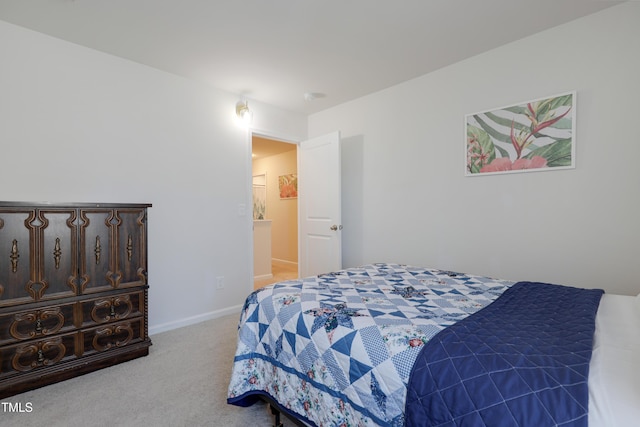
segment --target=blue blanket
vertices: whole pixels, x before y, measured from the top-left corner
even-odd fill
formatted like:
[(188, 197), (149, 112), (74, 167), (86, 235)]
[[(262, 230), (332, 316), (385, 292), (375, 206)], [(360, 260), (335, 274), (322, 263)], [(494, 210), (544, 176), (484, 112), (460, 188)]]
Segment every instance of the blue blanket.
[(603, 291), (582, 289), (541, 283), (519, 282), (506, 291), (490, 305), (442, 331), (426, 343), (418, 357), (409, 380), (405, 416), (406, 426), (588, 426), (588, 374), (595, 328), (595, 317)]

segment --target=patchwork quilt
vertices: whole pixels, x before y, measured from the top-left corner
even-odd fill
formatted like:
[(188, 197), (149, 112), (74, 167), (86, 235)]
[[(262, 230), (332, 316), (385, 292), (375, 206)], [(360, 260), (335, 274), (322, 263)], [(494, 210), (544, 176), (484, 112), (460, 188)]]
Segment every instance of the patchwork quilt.
[(589, 394), (588, 387), (589, 364), (591, 359), (596, 316), (603, 290), (583, 289), (543, 283), (520, 282), (515, 284), (491, 305), (444, 330), (427, 343), (416, 361), (410, 378), (406, 406), (406, 422), (408, 426), (526, 426), (537, 427), (558, 426), (587, 427)]
[(228, 403), (240, 406), (252, 405), (262, 394), (278, 402), (281, 409), (311, 425), (322, 426), (401, 426), (405, 424), (404, 413), (409, 377), (417, 357), (424, 345), (440, 331), (489, 305), (511, 286), (513, 282), (452, 272), (394, 264), (375, 264), (308, 278), (283, 282), (261, 289), (249, 295), (242, 310), (238, 333), (238, 342), (228, 393)]

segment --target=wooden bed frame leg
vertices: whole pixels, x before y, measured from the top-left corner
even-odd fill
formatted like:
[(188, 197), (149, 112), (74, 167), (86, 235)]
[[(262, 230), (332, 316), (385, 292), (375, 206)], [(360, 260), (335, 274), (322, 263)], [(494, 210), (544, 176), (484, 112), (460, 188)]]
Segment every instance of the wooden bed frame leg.
[(274, 427), (283, 427), (283, 425), (280, 419), (280, 411), (277, 409), (272, 405), (270, 405), (271, 413), (273, 414), (275, 418), (275, 422)]

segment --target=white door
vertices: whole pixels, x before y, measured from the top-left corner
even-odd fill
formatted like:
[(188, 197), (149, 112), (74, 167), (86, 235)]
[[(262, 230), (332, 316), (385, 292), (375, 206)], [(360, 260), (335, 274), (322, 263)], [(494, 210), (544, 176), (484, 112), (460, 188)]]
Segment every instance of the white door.
[(336, 271), (342, 269), (341, 237), (342, 233), (341, 216), (341, 172), (340, 149), (340, 132), (336, 132), (315, 138), (300, 143), (298, 152), (299, 218), (299, 264), (300, 276), (304, 277)]

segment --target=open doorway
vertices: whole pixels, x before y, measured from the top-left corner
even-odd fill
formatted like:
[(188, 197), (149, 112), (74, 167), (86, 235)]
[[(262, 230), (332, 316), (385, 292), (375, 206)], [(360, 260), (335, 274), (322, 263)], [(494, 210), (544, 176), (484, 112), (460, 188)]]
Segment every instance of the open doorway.
[(254, 228), (254, 290), (272, 283), (298, 278), (298, 212), (297, 189), (297, 144), (253, 134), (252, 139), (253, 210)]

